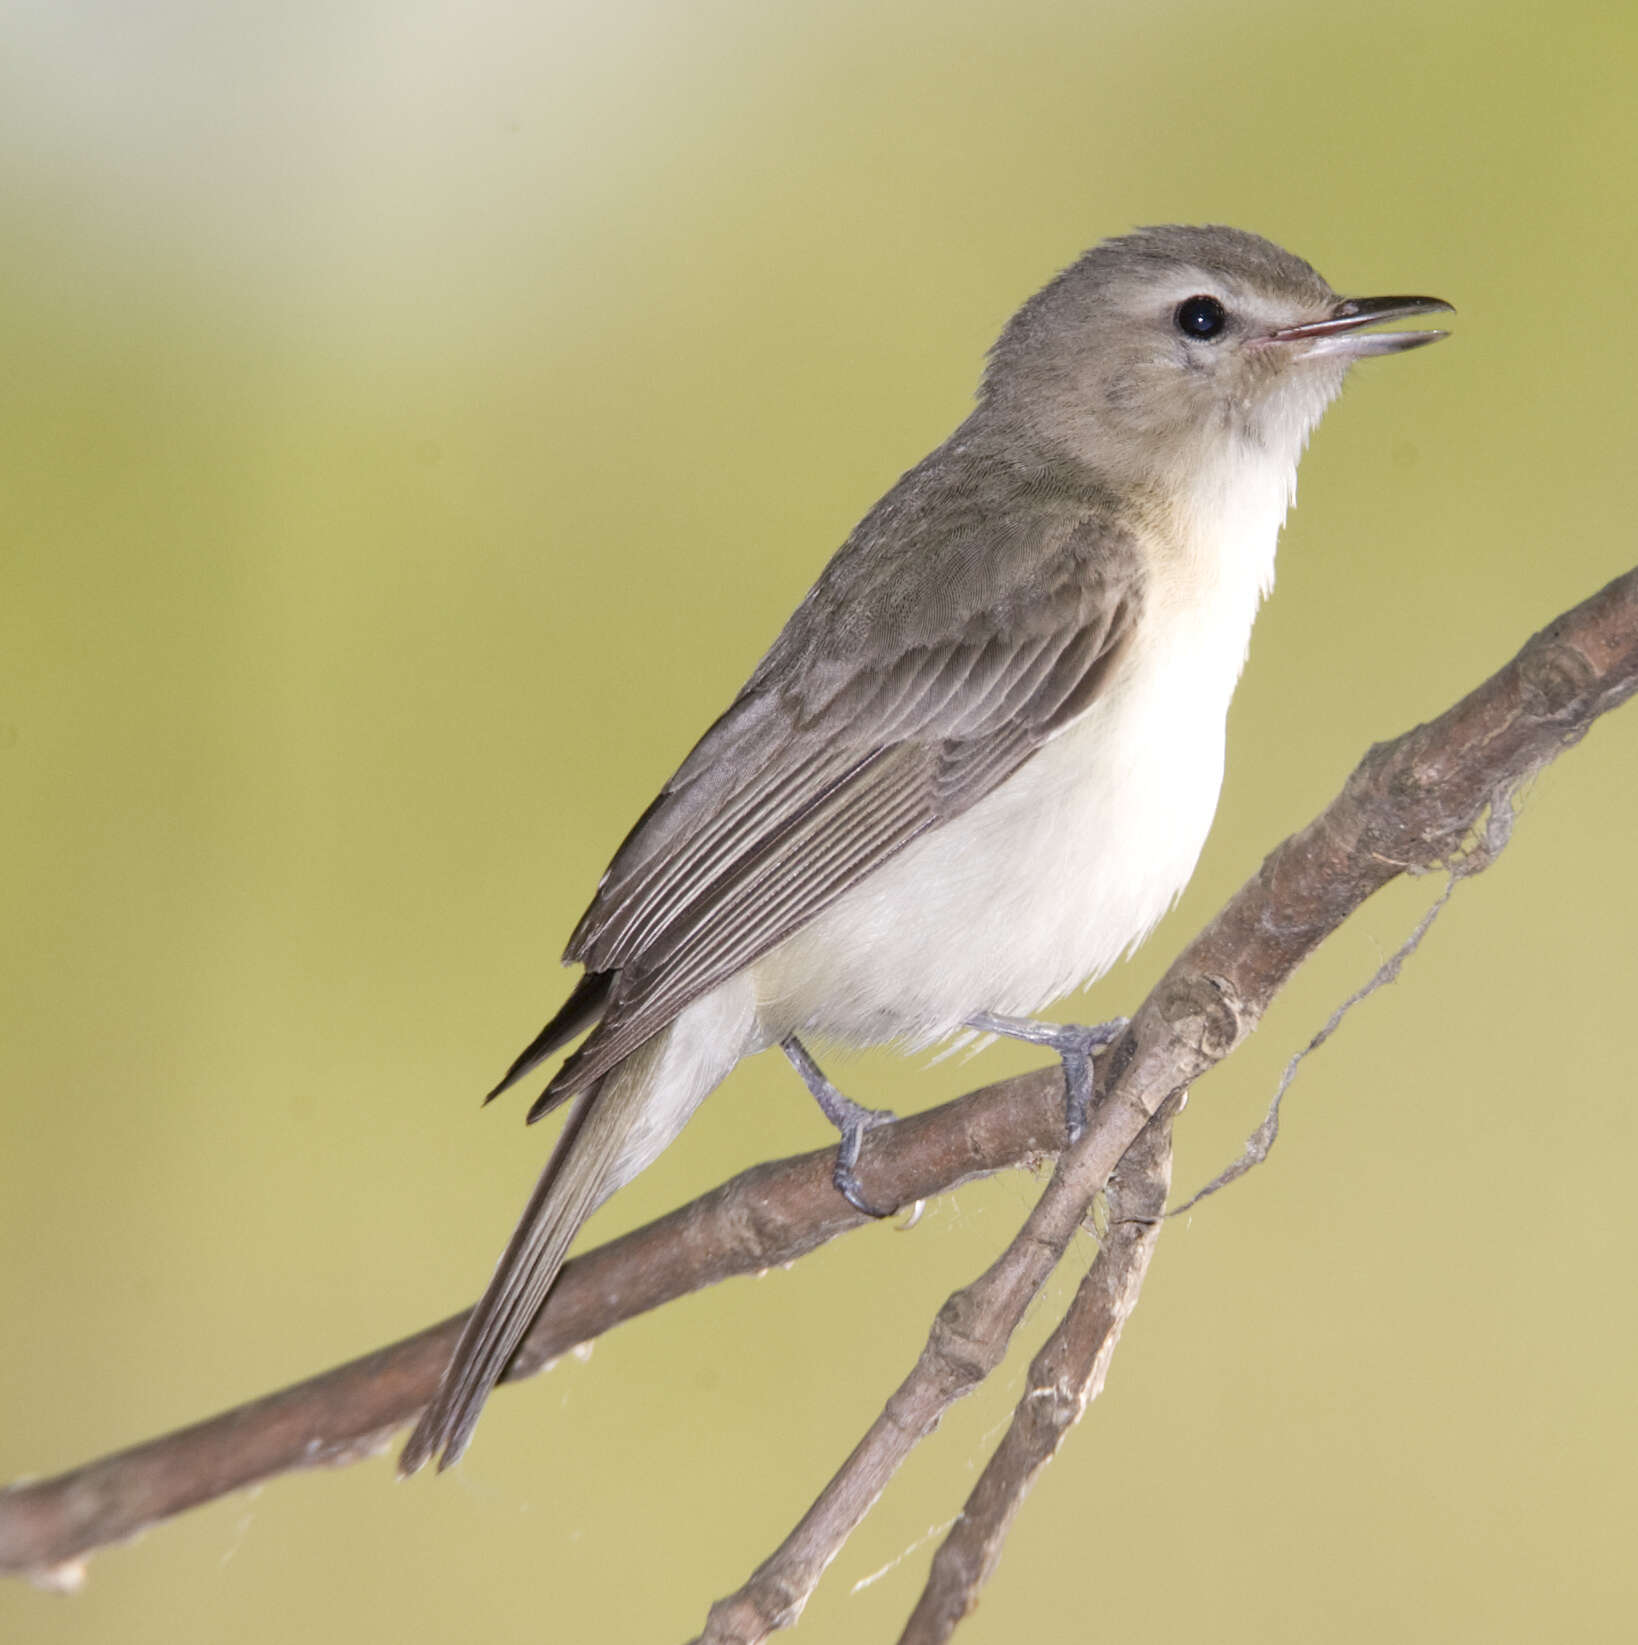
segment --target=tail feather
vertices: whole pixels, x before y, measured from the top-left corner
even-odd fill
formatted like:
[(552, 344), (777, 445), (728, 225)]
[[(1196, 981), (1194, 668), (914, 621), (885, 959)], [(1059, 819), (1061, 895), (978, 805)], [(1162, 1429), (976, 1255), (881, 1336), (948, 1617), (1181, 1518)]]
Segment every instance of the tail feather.
[(482, 1298), (471, 1312), (433, 1401), (423, 1413), (399, 1460), (400, 1475), (413, 1474), (438, 1452), (440, 1471), (454, 1463), (466, 1449), (483, 1407), (542, 1304), (582, 1223), (595, 1207), (622, 1140), (611, 1126), (592, 1126), (600, 1085), (579, 1097)]
[(421, 1416), (401, 1456), (399, 1473), (411, 1475), (437, 1454), (440, 1470), (453, 1464), (465, 1450), (487, 1397), (506, 1369), (543, 1303), (584, 1220), (613, 1192), (647, 1166), (674, 1139), (692, 1112), (745, 1052), (758, 1048), (754, 995), (748, 985), (734, 985), (706, 997), (574, 1097), (565, 1126), (484, 1293), (467, 1320), (434, 1398)]

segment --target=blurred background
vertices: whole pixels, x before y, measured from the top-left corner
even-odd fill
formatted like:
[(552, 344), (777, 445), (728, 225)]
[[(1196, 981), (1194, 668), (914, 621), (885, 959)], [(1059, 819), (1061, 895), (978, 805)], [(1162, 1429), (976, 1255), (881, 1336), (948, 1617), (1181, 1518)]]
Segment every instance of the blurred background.
[[(441, 1317), (476, 1295), (550, 1141), (476, 1099), (564, 993), (557, 955), (613, 847), (866, 506), (964, 415), (987, 345), (1016, 304), (1091, 241), (1141, 222), (1230, 221), (1288, 244), (1345, 291), (1433, 291), (1459, 305), (1453, 342), (1360, 372), (1316, 438), (1233, 718), (1221, 819), (1186, 898), (1141, 955), (1065, 1014), (1124, 1012), (1272, 845), (1326, 802), (1367, 744), (1442, 710), (1550, 618), (1632, 564), (1638, 12), (1592, 3), (1386, 4), (1342, 19), (1291, 3), (490, 4), (120, 5), (11, 4), (0, 19), (0, 558), (0, 1253), (0, 1478), (55, 1471), (295, 1379)], [(1399, 986), (1370, 1000), (1298, 1077), (1271, 1163), (1169, 1228), (1106, 1392), (1033, 1495), (964, 1641), (1205, 1634), (1222, 1641), (1614, 1638), (1638, 1605), (1633, 1006), (1638, 709), (1629, 707), (1538, 781), (1500, 865), (1461, 890)], [(1017, 1173), (932, 1203), (916, 1228), (872, 1227), (791, 1269), (689, 1298), (495, 1400), (458, 1472), (397, 1487), (389, 1460), (273, 1482), (97, 1556), (77, 1598), (0, 1585), (0, 1637), (34, 1641), (683, 1639), (785, 1532), (912, 1362), (934, 1309), (1008, 1240), (1039, 1186)], [(1004, 1368), (924, 1446), (826, 1577), (798, 1638), (889, 1640), (1021, 1388), (1024, 1365), (1092, 1254), (1083, 1241)], [(1377, 898), (1309, 965), (1241, 1055), (1198, 1087), (1178, 1133), (1180, 1191), (1232, 1159), (1288, 1058), (1400, 940), (1439, 887), (1424, 879)], [(766, 1157), (822, 1145), (828, 1134), (788, 1069), (766, 1058), (737, 1072), (660, 1164), (595, 1220), (607, 1237)], [(909, 1111), (1039, 1059), (1004, 1047), (967, 1066), (869, 1057), (841, 1071), (856, 1098)]]

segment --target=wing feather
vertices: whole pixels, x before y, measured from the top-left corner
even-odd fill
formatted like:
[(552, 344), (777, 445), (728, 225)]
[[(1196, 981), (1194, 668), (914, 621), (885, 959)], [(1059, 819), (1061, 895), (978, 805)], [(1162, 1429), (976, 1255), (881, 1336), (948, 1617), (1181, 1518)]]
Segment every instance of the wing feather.
[(1085, 552), (1086, 531), (1062, 533), (1051, 570), (1030, 592), (965, 611), (938, 640), (914, 645), (878, 668), (823, 658), (785, 678), (767, 664), (696, 749), (616, 858), (571, 945), (570, 955), (610, 978), (609, 1007), (595, 1032), (560, 1071), (543, 1100), (547, 1105), (586, 1087), (673, 1019), (686, 1005), (765, 953), (920, 835), (960, 814), (1002, 782), (1063, 726), (1086, 710), (1131, 629), (1141, 592), (1134, 554), (1110, 551), (1112, 530), (1100, 521), (1094, 534), (1100, 553)]

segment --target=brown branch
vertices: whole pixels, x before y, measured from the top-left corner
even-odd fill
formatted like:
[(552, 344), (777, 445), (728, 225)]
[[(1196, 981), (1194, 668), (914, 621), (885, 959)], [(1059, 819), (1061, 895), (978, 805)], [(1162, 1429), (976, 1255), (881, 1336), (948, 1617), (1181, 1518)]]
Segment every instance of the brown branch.
[[(376, 1453), (430, 1399), (465, 1317), (460, 1315), (293, 1386), (55, 1477), (15, 1484), (0, 1492), (0, 1573), (23, 1575), (47, 1587), (77, 1586), (85, 1554), (208, 1501), (291, 1469), (350, 1463)], [(730, 1276), (756, 1273), (793, 1260), (866, 1221), (832, 1187), (834, 1148), (754, 1167), (687, 1206), (573, 1260), (564, 1270), (508, 1373), (508, 1382), (534, 1374), (564, 1352), (627, 1319)], [(870, 1193), (884, 1203), (909, 1204), (990, 1172), (1048, 1156), (1061, 1146), (1064, 1122), (1062, 1081), (1054, 1071), (1042, 1070), (988, 1087), (874, 1133), (864, 1158)]]
[(1013, 1419), (934, 1558), (928, 1580), (898, 1645), (941, 1645), (971, 1610), (998, 1562), (1004, 1538), (1029, 1489), (1093, 1399), (1098, 1396), (1124, 1326), (1136, 1306), (1159, 1233), (1171, 1172), (1171, 1122), (1174, 1106), (1168, 1105), (1127, 1151), (1108, 1184), (1109, 1230), (1062, 1321), (1034, 1358)]
[(866, 1434), (791, 1533), (740, 1589), (712, 1606), (699, 1645), (747, 1645), (796, 1620), (821, 1575), (918, 1440), (936, 1427), (946, 1409), (1000, 1363), (1016, 1326), (1123, 1154), (1164, 1102), (1186, 1088), (1245, 1038), (1304, 958), (1368, 897), (1399, 875), (1458, 859), (1490, 810), (1506, 811), (1512, 791), (1584, 734), (1594, 720), (1638, 691), (1638, 575), (1635, 568), (1533, 636), (1513, 660), (1439, 718), (1369, 751), (1324, 813), (1277, 848), (1161, 979), (1100, 1068), (1100, 1103), (1083, 1137), (1060, 1157), (1051, 1182), (1010, 1246), (984, 1274), (944, 1303), (919, 1359)]
[[(947, 1407), (986, 1378), (1003, 1358), (1014, 1329), (1081, 1224), (1098, 1188), (1078, 1199), (1078, 1186), (1086, 1172), (1094, 1173), (1100, 1188), (1150, 1116), (1134, 1107), (1130, 1098), (1115, 1097), (1101, 1105), (1080, 1141), (1059, 1160), (1058, 1170), (1012, 1243), (978, 1280), (949, 1298), (939, 1312), (921, 1356), (859, 1444), (788, 1537), (740, 1590), (713, 1605), (698, 1645), (747, 1645), (777, 1628), (793, 1625), (823, 1572), (918, 1441), (934, 1430)], [(1071, 1178), (1063, 1167), (1071, 1155), (1087, 1163)], [(1113, 1049), (1116, 1058), (1131, 1041), (1130, 1028)]]
[[(885, 1411), (886, 1439), (866, 1440), (807, 1518), (807, 1540), (781, 1550), (738, 1597), (713, 1608), (711, 1638), (757, 1638), (796, 1615), (819, 1574), (917, 1437), (935, 1426), (944, 1407), (986, 1373), (1122, 1155), (1159, 1106), (1249, 1034), (1272, 995), (1306, 954), (1370, 893), (1401, 872), (1451, 857), (1488, 804), (1581, 735), (1594, 718), (1638, 689), (1638, 572), (1630, 573), (1544, 631), (1505, 669), (1435, 723), (1371, 753), (1326, 814), (1281, 847), (1164, 977), (1102, 1069), (1102, 1101), (1086, 1134), (1064, 1157), (1022, 1232), (984, 1278), (946, 1303), (918, 1366)], [(283, 1392), (61, 1476), (0, 1492), (0, 1570), (65, 1583), (83, 1554), (196, 1504), (293, 1467), (343, 1463), (371, 1453), (431, 1395), (460, 1316)], [(622, 1319), (720, 1278), (788, 1261), (860, 1222), (829, 1187), (829, 1151), (752, 1170), (687, 1208), (568, 1265), (513, 1369), (514, 1380)], [(1059, 1081), (1046, 1071), (1007, 1082), (874, 1134), (863, 1162), (872, 1199), (904, 1203), (1053, 1147), (1061, 1125)]]

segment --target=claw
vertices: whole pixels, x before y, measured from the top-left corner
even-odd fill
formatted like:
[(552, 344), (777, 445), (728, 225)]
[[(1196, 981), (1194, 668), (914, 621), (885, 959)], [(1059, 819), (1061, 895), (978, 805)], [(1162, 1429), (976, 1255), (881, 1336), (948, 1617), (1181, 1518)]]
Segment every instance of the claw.
[[(847, 1145), (844, 1139), (831, 1177), (835, 1186), (851, 1206), (867, 1217), (878, 1220), (892, 1216), (898, 1207), (880, 1208), (865, 1196), (851, 1163), (842, 1157)], [(858, 1151), (855, 1147), (853, 1152), (856, 1157)]]
[(861, 1214), (877, 1220), (891, 1215), (898, 1207), (878, 1208), (865, 1195), (855, 1171), (865, 1132), (893, 1121), (896, 1117), (891, 1111), (870, 1109), (852, 1101), (831, 1084), (795, 1035), (782, 1042), (782, 1047), (826, 1116), (841, 1134), (832, 1180), (840, 1193)]
[(1084, 1133), (1093, 1094), (1093, 1066), (1095, 1053), (1107, 1047), (1129, 1024), (1125, 1017), (1094, 1025), (1060, 1024), (982, 1013), (968, 1019), (968, 1027), (1050, 1048), (1059, 1055), (1064, 1071), (1066, 1091), (1066, 1133), (1071, 1145)]

